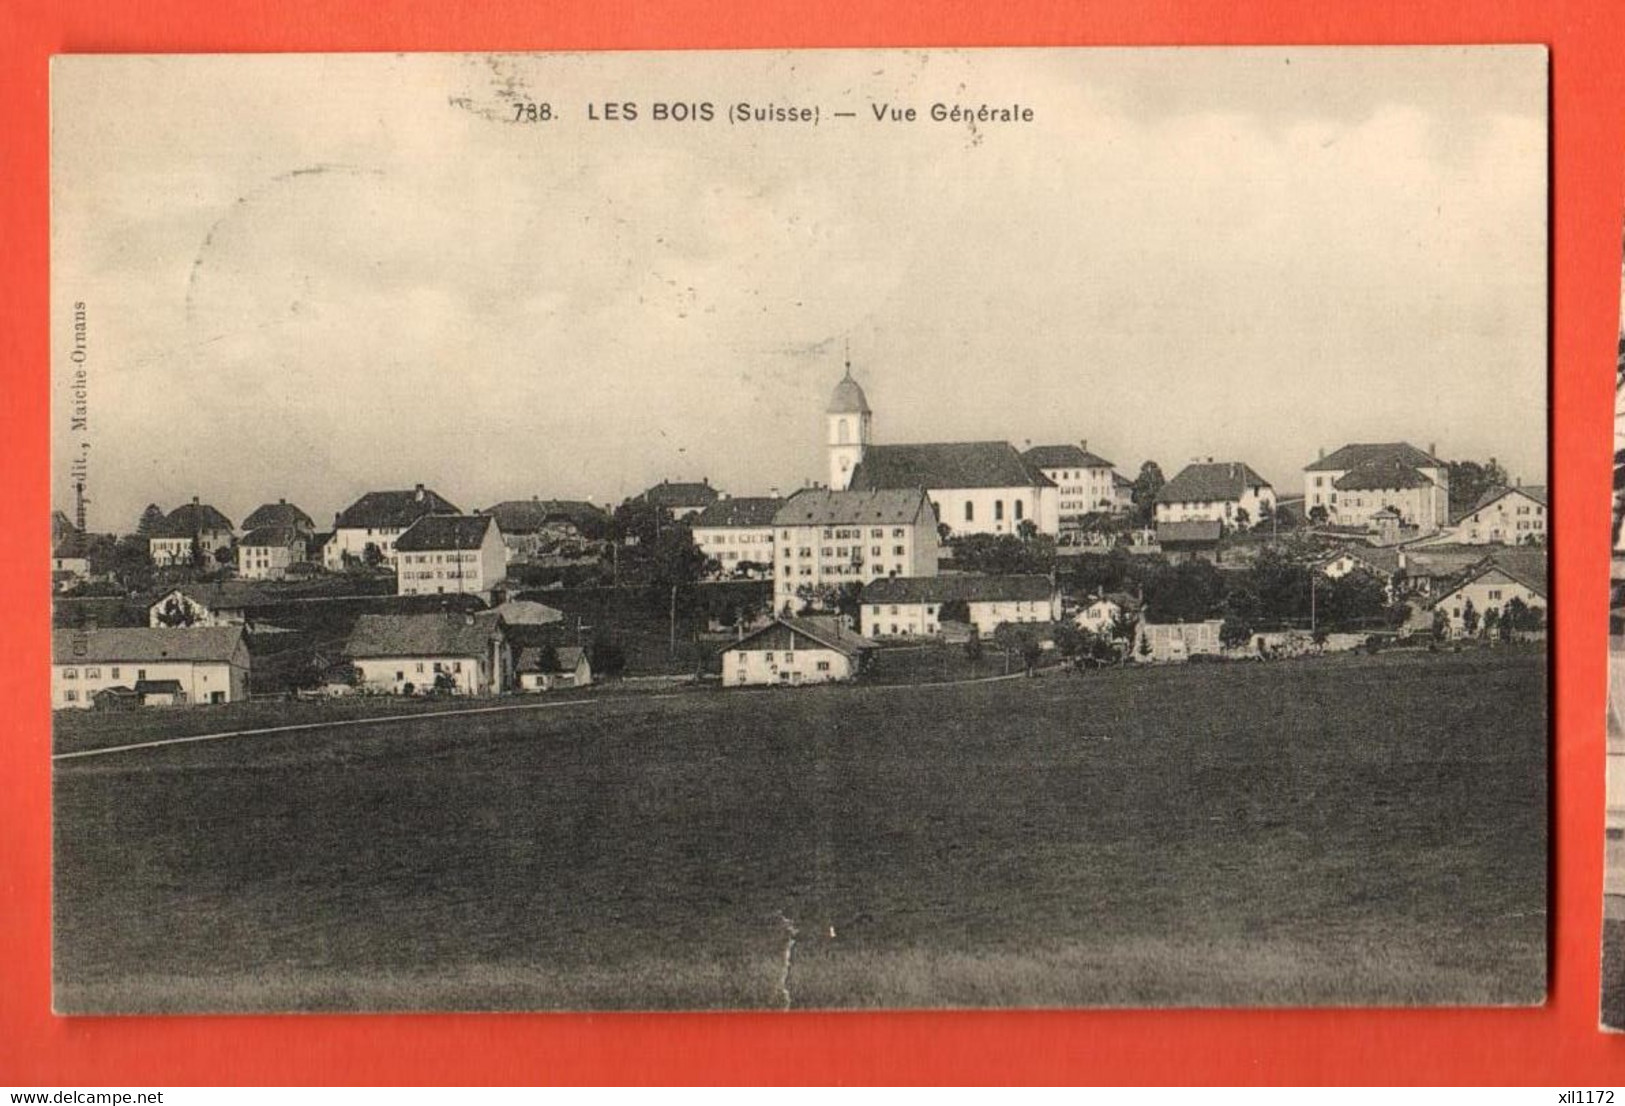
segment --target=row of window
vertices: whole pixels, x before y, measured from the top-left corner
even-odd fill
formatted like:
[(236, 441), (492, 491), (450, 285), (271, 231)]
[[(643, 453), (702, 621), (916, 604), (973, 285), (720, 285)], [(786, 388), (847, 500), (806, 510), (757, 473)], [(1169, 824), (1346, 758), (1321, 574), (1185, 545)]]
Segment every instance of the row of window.
[[(795, 660), (795, 653), (791, 651), (786, 651), (781, 654), (783, 664), (793, 664)], [(737, 666), (744, 667), (748, 662), (746, 652), (736, 652)], [(830, 671), (830, 662), (826, 660), (820, 660), (815, 663), (817, 671)], [(768, 651), (763, 654), (765, 663), (774, 664), (776, 654), (772, 651)]]
[(449, 571), (442, 569), (428, 569), (417, 571), (401, 571), (401, 578), (408, 580), (461, 579), (478, 579), (479, 573), (464, 573), (460, 571)]
[[(101, 667), (86, 667), (83, 671), (83, 678), (87, 680), (93, 680), (102, 679)], [(62, 678), (66, 680), (80, 679), (80, 669), (71, 667), (63, 669)], [(121, 679), (121, 668), (113, 665), (109, 670), (109, 679)], [(136, 676), (136, 680), (146, 680), (146, 669), (139, 669)]]
[[(860, 539), (864, 536), (863, 528), (845, 527), (823, 527), (822, 536), (825, 540)], [(872, 526), (869, 530), (869, 538), (879, 539), (885, 537), (885, 528)], [(907, 536), (907, 528), (895, 527), (891, 531), (892, 538), (903, 538)], [(782, 539), (789, 542), (792, 538), (793, 531), (785, 528), (782, 532)]]
[[(994, 510), (993, 517), (994, 521), (1002, 521), (1005, 517), (1005, 503), (1002, 499), (994, 501)], [(975, 505), (973, 501), (967, 500), (964, 504), (964, 522), (975, 522)], [(1024, 501), (1017, 499), (1014, 503), (1014, 520), (1019, 521), (1024, 518)]]
[(717, 534), (703, 533), (699, 535), (699, 545), (711, 545), (724, 546), (732, 544), (746, 545), (761, 544), (772, 544), (774, 539), (771, 533), (761, 534), (750, 532), (742, 532), (735, 535), (726, 532)]
[(465, 552), (463, 553), (425, 553), (417, 554), (409, 553), (403, 555), (405, 562), (410, 564), (449, 563), (477, 563), (481, 556), (476, 552)]

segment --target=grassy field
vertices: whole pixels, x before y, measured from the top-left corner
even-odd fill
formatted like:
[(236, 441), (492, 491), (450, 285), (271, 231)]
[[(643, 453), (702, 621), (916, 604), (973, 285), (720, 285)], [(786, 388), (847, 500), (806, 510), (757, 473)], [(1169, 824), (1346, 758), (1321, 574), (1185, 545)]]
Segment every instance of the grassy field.
[(1545, 990), (1545, 655), (1503, 649), (1462, 655), (1350, 656), (1274, 664), (1151, 668), (948, 687), (848, 687), (613, 697), (560, 709), (275, 735), (58, 762), (56, 785), (56, 1003), (62, 1011), (490, 1009), (1539, 1002)]

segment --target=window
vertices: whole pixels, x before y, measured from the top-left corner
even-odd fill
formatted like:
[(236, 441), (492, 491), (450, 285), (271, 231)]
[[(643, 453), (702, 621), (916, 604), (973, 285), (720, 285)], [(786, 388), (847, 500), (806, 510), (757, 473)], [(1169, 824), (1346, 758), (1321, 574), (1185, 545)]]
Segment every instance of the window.
[(425, 673), (425, 667), (423, 662), (418, 662), (416, 665), (416, 672), (420, 674)]
[(882, 553), (882, 547), (877, 545), (871, 547), (871, 556), (880, 556)]
[[(905, 530), (899, 527), (892, 530), (892, 538), (901, 538), (905, 536)], [(877, 532), (877, 536), (879, 536)]]
[(899, 614), (899, 607), (893, 604), (890, 608), (890, 614), (895, 615)]
[(1001, 521), (1005, 518), (1004, 507), (1004, 500), (995, 500), (994, 507), (994, 521)]
[(830, 661), (817, 661), (817, 671), (826, 672), (830, 670)]
[(793, 663), (794, 659), (794, 652), (786, 652), (783, 659), (786, 664)]
[(144, 680), (147, 678), (147, 670), (143, 669), (139, 669), (137, 675), (137, 681)]
[(69, 702), (75, 702), (78, 698), (78, 694), (76, 690), (69, 689), (64, 692), (64, 701)]
[(774, 653), (770, 651), (764, 654), (764, 658), (766, 662), (771, 663), (774, 661)]
[(843, 417), (838, 424), (838, 444), (849, 444), (850, 436), (849, 421)]
[(1019, 521), (1023, 519), (1024, 515), (1024, 501), (1017, 499), (1014, 504), (1014, 518)]
[(101, 676), (100, 668), (85, 668), (84, 677), (87, 679), (99, 679)]
[(120, 676), (120, 667), (115, 666), (110, 669), (110, 677), (117, 680)]
[(900, 545), (895, 547), (894, 548), (894, 555), (901, 556), (905, 554), (905, 547)]
[(884, 536), (884, 532), (883, 528), (872, 528), (870, 534), (871, 538), (881, 538)]
[(974, 504), (968, 500), (964, 506), (964, 521), (969, 522), (974, 521)]
[(63, 673), (63, 679), (78, 679), (78, 670), (75, 668), (66, 668)]

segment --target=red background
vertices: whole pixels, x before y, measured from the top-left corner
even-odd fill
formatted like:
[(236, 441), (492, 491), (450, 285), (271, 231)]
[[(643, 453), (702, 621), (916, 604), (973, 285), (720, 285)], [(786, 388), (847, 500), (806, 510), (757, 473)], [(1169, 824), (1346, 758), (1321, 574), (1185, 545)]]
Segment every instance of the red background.
[[(941, 4), (688, 0), (678, 3), (490, 3), (473, 12), (439, 0), (371, 3), (341, 15), (315, 0), (0, 1), (0, 473), (5, 473), (0, 568), (0, 1085), (362, 1084), (647, 1082), (1532, 1083), (1590, 1086), (1625, 1083), (1625, 1039), (1597, 1031), (1601, 897), (1610, 433), (1625, 185), (1625, 5), (1615, 0), (1437, 2), (1414, 0), (1288, 2), (1109, 0), (1073, 5), (1041, 0)], [(1552, 76), (1552, 404), (1555, 555), (1552, 922), (1550, 999), (1542, 1009), (535, 1016), (259, 1017), (132, 1019), (58, 1019), (49, 1014), (49, 722), (46, 682), (49, 614), (43, 522), (48, 512), (48, 57), (61, 52), (405, 51), (889, 46), (1464, 43), (1547, 43)]]

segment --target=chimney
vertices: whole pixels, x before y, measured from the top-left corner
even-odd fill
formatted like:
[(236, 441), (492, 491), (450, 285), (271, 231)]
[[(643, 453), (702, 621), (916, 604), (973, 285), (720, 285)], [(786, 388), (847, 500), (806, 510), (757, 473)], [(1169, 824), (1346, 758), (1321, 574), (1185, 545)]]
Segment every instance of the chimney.
[(279, 497), (279, 505), (286, 505), (286, 501), (285, 497)]
[(1428, 453), (1432, 457), (1437, 459), (1437, 448), (1436, 443), (1430, 441)]
[(1326, 453), (1324, 446), (1318, 448), (1318, 460), (1324, 460)]
[(200, 499), (196, 494), (192, 498), (192, 504), (195, 508), (200, 505)]
[(425, 488), (422, 483), (418, 483), (415, 487), (414, 499), (418, 502), (424, 501), (425, 496)]
[(334, 517), (334, 529), (338, 530), (341, 516), (341, 512), (335, 512)]
[(1206, 458), (1207, 464), (1213, 464), (1215, 459), (1211, 455)]
[(1087, 453), (1087, 439), (1082, 439), (1080, 443), (1082, 449)]

